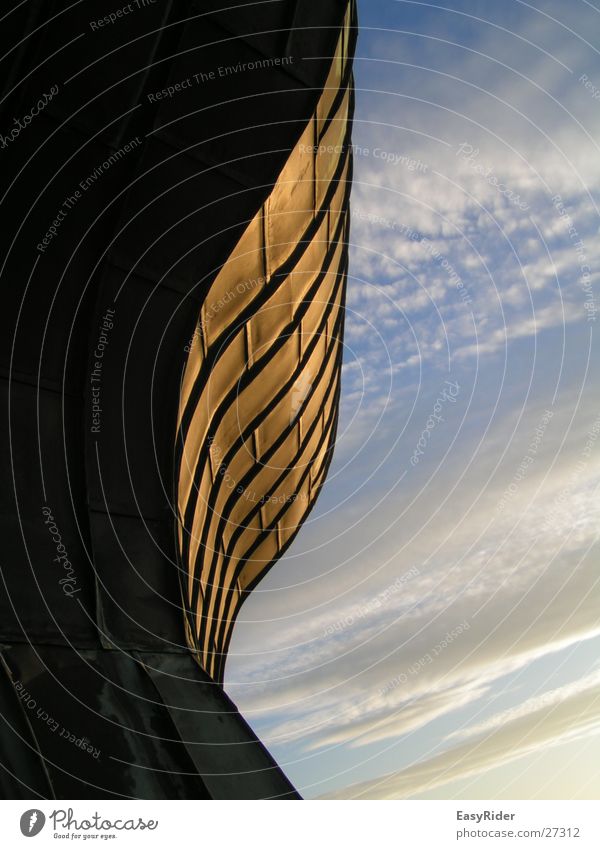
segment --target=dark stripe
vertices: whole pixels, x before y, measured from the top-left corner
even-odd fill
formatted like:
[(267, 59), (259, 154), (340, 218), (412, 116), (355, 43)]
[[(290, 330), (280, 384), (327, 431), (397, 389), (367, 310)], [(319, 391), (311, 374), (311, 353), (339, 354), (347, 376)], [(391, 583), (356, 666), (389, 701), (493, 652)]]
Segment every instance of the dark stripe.
[[(225, 604), (223, 617), (217, 621), (217, 617), (213, 615), (207, 647), (215, 654), (221, 654), (216, 648), (223, 644), (227, 628), (232, 625), (235, 617), (227, 613), (231, 608), (231, 601), (235, 599), (234, 590), (238, 578), (252, 554), (272, 531), (262, 532), (240, 559), (237, 565), (231, 582), (228, 587), (222, 587), (215, 603), (216, 611), (221, 600), (221, 596), (225, 593)], [(333, 438), (338, 412), (337, 397), (333, 404), (327, 423), (311, 460), (307, 465), (299, 484), (300, 490), (311, 470), (314, 460), (325, 443), (330, 442), (325, 454), (324, 468), (327, 464), (327, 458), (331, 453), (333, 445)], [(252, 583), (254, 587), (260, 581), (275, 562), (280, 559), (282, 553), (288, 544), (287, 539), (283, 546), (278, 546), (278, 551), (274, 560), (266, 563)], [(316, 495), (308, 500), (306, 509), (295, 530), (289, 535), (293, 539), (303, 523), (308, 511), (316, 501)], [(339, 368), (336, 367), (336, 376), (329, 386), (339, 398)], [(276, 524), (280, 521), (289, 509), (289, 502), (282, 509), (275, 519)], [(318, 422), (316, 418), (311, 427), (311, 436)], [(297, 488), (293, 495), (299, 494)], [(250, 591), (245, 587), (244, 592)], [(271, 492), (277, 487), (273, 487)]]
[[(265, 420), (276, 405), (286, 395), (309, 360), (321, 336), (330, 314), (338, 305), (332, 298), (324, 311), (316, 331), (311, 340), (303, 357), (289, 379), (271, 399), (270, 403), (249, 423), (230, 448), (222, 461), (222, 465), (227, 466), (248, 437), (261, 422)], [(295, 425), (295, 423), (283, 431), (271, 448), (266, 457), (272, 456), (277, 447), (286, 439)], [(197, 557), (204, 556), (210, 520), (205, 523)], [(212, 488), (207, 506), (209, 512), (213, 507), (220, 488), (220, 481), (216, 480)], [(214, 582), (214, 571), (216, 567), (216, 559), (214, 554), (209, 574), (207, 590), (207, 604), (209, 598), (210, 584)], [(344, 279), (344, 270), (338, 273), (334, 292), (332, 297), (335, 298), (339, 289), (343, 287)], [(317, 390), (318, 382), (312, 386), (304, 403), (307, 403)], [(338, 326), (343, 316), (343, 312), (340, 301), (340, 314), (336, 323)], [(252, 472), (252, 468), (240, 483), (242, 486)], [(340, 343), (336, 338), (330, 348)], [(329, 361), (327, 352), (325, 362)], [(194, 496), (194, 505), (198, 501)], [(222, 518), (219, 527), (223, 526)], [(192, 598), (192, 609), (195, 602)], [(324, 373), (322, 367), (320, 374)], [(188, 512), (186, 507), (186, 517)]]
[[(318, 231), (324, 217), (327, 212), (349, 156), (348, 148), (351, 126), (348, 122), (344, 144), (346, 149), (339, 162), (324, 198), (323, 204), (299, 241), (297, 247), (288, 258), (273, 274), (270, 282), (240, 314), (237, 324), (238, 328), (259, 310), (279, 287), (294, 268), (310, 243)], [(210, 372), (216, 360), (221, 356), (227, 341), (231, 334), (231, 330), (227, 327), (211, 347), (186, 406), (180, 425), (185, 439), (194, 410), (203, 387), (203, 371)], [(263, 228), (263, 251), (266, 251), (266, 241)], [(178, 464), (181, 458), (177, 454), (175, 459)], [(276, 286), (273, 282), (276, 278), (280, 281)], [(263, 258), (263, 267), (265, 262)]]
[[(207, 435), (199, 452), (189, 496), (184, 511), (184, 528), (191, 528), (184, 535), (182, 542), (182, 557), (185, 564), (189, 555), (190, 533), (194, 517), (203, 467), (209, 457), (208, 441), (216, 431), (225, 414), (242, 390), (251, 384), (255, 377), (267, 367), (273, 357), (297, 328), (311, 305), (310, 298), (318, 293), (338, 246), (338, 232), (343, 230), (345, 216), (341, 215), (335, 239), (327, 249), (326, 263), (309, 290), (307, 297), (302, 303), (295, 317), (261, 358), (250, 368), (230, 390), (215, 412), (209, 424)], [(262, 417), (258, 417), (254, 420), (260, 423), (286, 392), (293, 382), (291, 378), (274, 398)], [(301, 363), (305, 364), (316, 343), (313, 339)], [(340, 285), (338, 280), (336, 287)], [(239, 437), (237, 443), (241, 442)], [(232, 456), (230, 451), (228, 457)]]
[(327, 476), (333, 455), (333, 450), (338, 423), (340, 383), (338, 382), (337, 391), (338, 397), (334, 403), (334, 422), (332, 430), (332, 443), (327, 451), (321, 481), (315, 494), (302, 517), (295, 532), (291, 534), (278, 552), (276, 556), (244, 590), (235, 602), (224, 630), (220, 650), (213, 650), (217, 658), (215, 680), (222, 684), (225, 664), (235, 621), (244, 602), (258, 584), (287, 551), (294, 541), (297, 535), (316, 503)]
[[(265, 498), (270, 497), (285, 480), (291, 471), (299, 461), (318, 425), (320, 419), (320, 415), (313, 420), (301, 445), (288, 466), (278, 477), (269, 489), (264, 494)], [(340, 354), (336, 351), (336, 359), (339, 361), (334, 364), (332, 378), (324, 393), (323, 406), (327, 403), (328, 397), (339, 381), (339, 367), (341, 360)], [(240, 523), (232, 535), (225, 555), (226, 559), (230, 559), (235, 545), (248, 526)], [(327, 439), (331, 422), (331, 415), (310, 461), (306, 464), (306, 468), (309, 472), (316, 457)], [(228, 592), (232, 585), (226, 588), (224, 584), (214, 585), (214, 590), (216, 595), (215, 610), (219, 607), (223, 592)], [(337, 340), (329, 348), (320, 376), (324, 376), (326, 370), (330, 363), (331, 354), (336, 350)], [(230, 497), (223, 510), (220, 526), (224, 524), (223, 519), (230, 515), (235, 499)], [(260, 502), (251, 507), (244, 520), (245, 524), (251, 520), (260, 510), (262, 506)], [(257, 535), (257, 540), (262, 541), (273, 533), (274, 527), (270, 526)], [(239, 561), (247, 559), (248, 553), (247, 550)], [(205, 617), (203, 617), (204, 632), (207, 624)], [(284, 506), (284, 512), (289, 508), (289, 504)], [(306, 474), (306, 469), (301, 480), (304, 481)], [(210, 629), (215, 629), (212, 623)], [(233, 574), (239, 574), (240, 570)]]

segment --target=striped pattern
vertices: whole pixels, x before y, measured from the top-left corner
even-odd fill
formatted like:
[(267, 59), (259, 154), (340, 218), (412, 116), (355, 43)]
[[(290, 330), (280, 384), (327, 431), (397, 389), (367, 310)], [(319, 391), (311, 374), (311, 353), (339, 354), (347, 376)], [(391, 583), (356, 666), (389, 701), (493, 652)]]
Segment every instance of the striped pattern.
[(316, 500), (327, 473), (336, 431), (341, 367), (345, 282), (348, 258), (348, 201), (351, 176), (350, 133), (353, 96), (349, 49), (353, 7), (350, 3), (329, 75), (315, 111), (267, 199), (248, 226), (232, 254), (211, 285), (202, 306), (181, 385), (177, 450), (178, 540), (188, 641), (203, 668), (219, 683), (223, 680), (224, 664), (235, 618), (246, 596), (291, 543)]

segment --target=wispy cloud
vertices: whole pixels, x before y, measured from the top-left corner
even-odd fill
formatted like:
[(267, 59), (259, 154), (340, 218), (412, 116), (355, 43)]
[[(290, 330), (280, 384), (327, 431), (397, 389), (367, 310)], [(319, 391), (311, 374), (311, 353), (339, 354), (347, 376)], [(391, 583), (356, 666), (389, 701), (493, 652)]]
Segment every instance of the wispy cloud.
[(330, 798), (390, 799), (416, 795), (460, 777), (466, 777), (515, 760), (544, 747), (557, 746), (567, 742), (600, 733), (600, 678), (595, 674), (583, 680), (529, 700), (518, 708), (499, 715), (469, 731), (468, 737), (477, 736), (476, 740), (461, 744), (397, 773), (347, 788), (340, 794), (329, 794)]

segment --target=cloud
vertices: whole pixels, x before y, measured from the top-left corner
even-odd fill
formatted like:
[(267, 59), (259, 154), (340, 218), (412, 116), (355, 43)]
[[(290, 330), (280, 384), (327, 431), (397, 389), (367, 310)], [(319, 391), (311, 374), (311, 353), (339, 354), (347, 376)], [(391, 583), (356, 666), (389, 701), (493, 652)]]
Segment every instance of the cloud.
[(337, 793), (327, 794), (326, 798), (379, 799), (393, 799), (416, 795), (458, 778), (467, 777), (515, 760), (539, 749), (551, 747), (600, 733), (600, 679), (597, 672), (582, 681), (542, 695), (523, 704), (520, 708), (496, 716), (494, 720), (472, 729), (478, 736), (476, 740), (461, 744), (401, 771), (375, 780), (355, 785)]
[(463, 739), (486, 734), (504, 726), (508, 723), (516, 722), (533, 714), (556, 708), (562, 705), (568, 700), (591, 691), (600, 697), (600, 671), (596, 671), (569, 684), (538, 694), (516, 706), (495, 714), (483, 722), (455, 731), (448, 735), (448, 740), (457, 739)]

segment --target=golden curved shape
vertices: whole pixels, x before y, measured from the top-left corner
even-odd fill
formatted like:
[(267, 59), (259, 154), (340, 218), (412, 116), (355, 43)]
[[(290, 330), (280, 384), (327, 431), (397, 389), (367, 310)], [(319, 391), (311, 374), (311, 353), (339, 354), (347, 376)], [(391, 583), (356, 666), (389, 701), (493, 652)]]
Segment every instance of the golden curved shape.
[(188, 642), (204, 669), (217, 681), (222, 681), (225, 658), (235, 618), (245, 597), (290, 544), (315, 501), (326, 476), (337, 426), (347, 249), (351, 152), (349, 143), (352, 90), (348, 53), (352, 8), (350, 3), (328, 77), (314, 113), (287, 161), (271, 193), (252, 220), (207, 293), (191, 345), (181, 387), (178, 436), (182, 448), (177, 487), (179, 550), (186, 581), (183, 588)]

